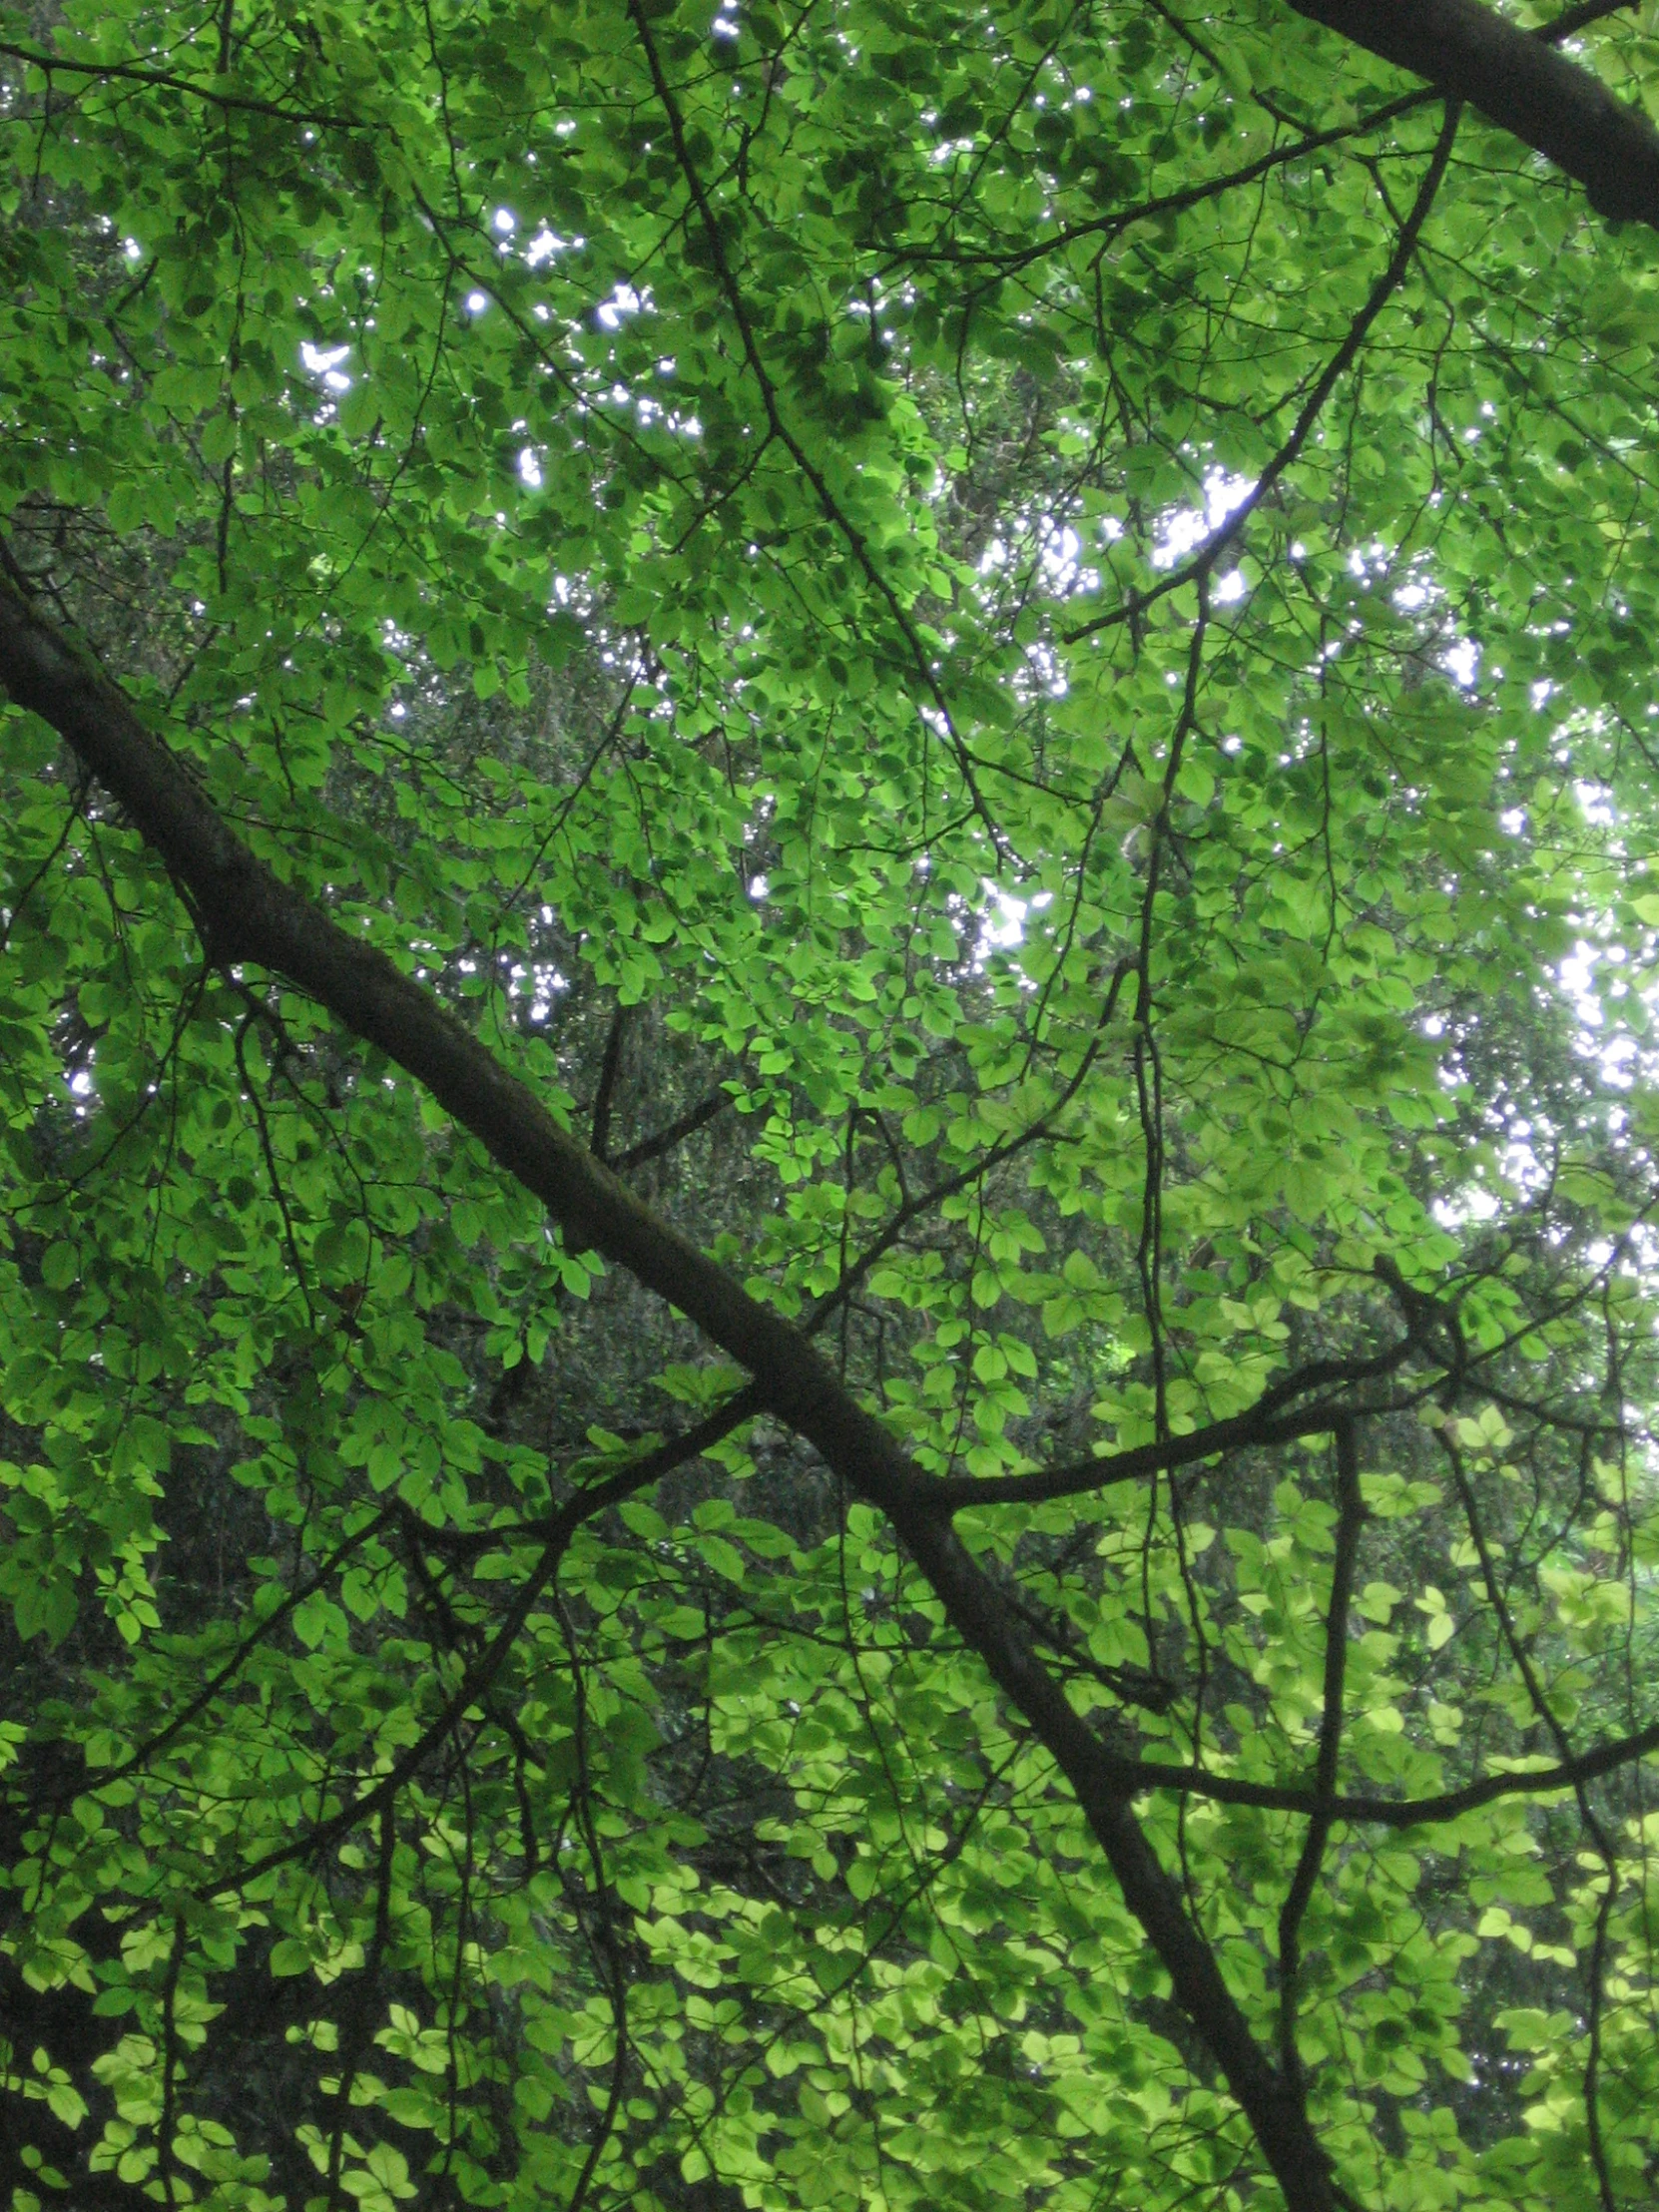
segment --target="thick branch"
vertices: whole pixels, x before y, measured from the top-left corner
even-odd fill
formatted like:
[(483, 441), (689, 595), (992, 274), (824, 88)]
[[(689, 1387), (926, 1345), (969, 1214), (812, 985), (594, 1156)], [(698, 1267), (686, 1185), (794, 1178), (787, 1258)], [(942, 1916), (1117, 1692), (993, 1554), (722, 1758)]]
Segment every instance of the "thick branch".
[(282, 975), (421, 1083), (505, 1170), (544, 1203), (574, 1249), (595, 1249), (685, 1314), (740, 1365), (764, 1380), (768, 1408), (803, 1434), (834, 1464), (889, 1453), (898, 1461), (900, 1489), (919, 1488), (924, 1482), (794, 1327), (747, 1294), (737, 1280), (637, 1198), (620, 1178), (599, 1163), (442, 1003), (375, 949), (280, 881), (223, 822), (196, 779), (140, 721), (123, 695), (88, 666), (6, 586), (0, 585), (0, 681), (15, 701), (44, 717), (118, 801), (180, 885), (217, 963), (252, 962)]
[[(1447, 97), (1467, 104), (1585, 185), (1592, 206), (1606, 218), (1640, 221), (1659, 229), (1659, 133), (1640, 111), (1615, 97), (1592, 72), (1553, 50), (1546, 40), (1563, 35), (1560, 23), (1536, 37), (1474, 0), (1288, 0), (1295, 11), (1336, 31), (1369, 51), (1428, 81)], [(1593, 8), (1585, 20), (1607, 11)]]
[(1109, 1751), (1072, 1707), (1060, 1685), (1036, 1657), (1027, 1635), (948, 1524), (911, 1504), (889, 1510), (897, 1531), (937, 1594), (951, 1623), (979, 1655), (1011, 1703), (1029, 1720), (1070, 1784), (1133, 1915), (1144, 1929), (1173, 1984), (1175, 1996), (1214, 2054), (1282, 2189), (1291, 2212), (1326, 2212), (1337, 2205), (1329, 2161), (1294, 2092), (1262, 2051), (1218, 1967), (1214, 1954), (1186, 1912), (1180, 1887), (1165, 1871), (1130, 1808), (1136, 1766)]
[(1139, 1445), (1105, 1457), (1090, 1458), (1027, 1474), (984, 1478), (949, 1476), (930, 1486), (925, 1502), (930, 1507), (953, 1511), (982, 1506), (1020, 1502), (1044, 1502), (1084, 1494), (1157, 1472), (1170, 1471), (1232, 1451), (1297, 1441), (1308, 1436), (1328, 1434), (1345, 1410), (1318, 1402), (1301, 1412), (1267, 1418), (1258, 1407), (1195, 1430)]
[[(225, 824), (195, 779), (139, 720), (122, 693), (94, 672), (6, 586), (0, 584), (0, 680), (14, 700), (45, 718), (120, 803), (174, 875), (217, 961), (252, 961), (285, 976), (424, 1085), (505, 1171), (543, 1203), (574, 1246), (595, 1248), (684, 1313), (752, 1375), (769, 1409), (803, 1435), (852, 1488), (887, 1514), (960, 1634), (1036, 1732), (1071, 1786), (1122, 1891), (1247, 2118), (1292, 2212), (1335, 2212), (1330, 2160), (1226, 1984), (1212, 1952), (1133, 1815), (1134, 1767), (1101, 1744), (1037, 1656), (1026, 1632), (941, 1514), (927, 1508), (932, 1484), (883, 1426), (843, 1386), (803, 1336), (650, 1209), (555, 1122), (536, 1097), (434, 998), (386, 957), (282, 882)], [(489, 1689), (499, 1637), (446, 1704), (444, 1725)], [(511, 1629), (556, 1570), (559, 1545), (551, 1541), (507, 1620)], [(353, 1823), (376, 1811), (379, 1794), (406, 1779), (406, 1760), (348, 1809)], [(312, 1850), (337, 1823), (325, 1823), (298, 1848)]]

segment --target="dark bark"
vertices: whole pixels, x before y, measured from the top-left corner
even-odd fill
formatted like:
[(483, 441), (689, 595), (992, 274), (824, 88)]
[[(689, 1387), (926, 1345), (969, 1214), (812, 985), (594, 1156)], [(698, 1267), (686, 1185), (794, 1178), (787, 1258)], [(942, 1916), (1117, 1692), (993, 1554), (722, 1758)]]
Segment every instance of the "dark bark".
[(1593, 209), (1609, 219), (1639, 221), (1659, 229), (1659, 132), (1638, 109), (1618, 99), (1591, 71), (1553, 50), (1551, 42), (1610, 8), (1579, 10), (1534, 36), (1475, 0), (1288, 0), (1295, 11), (1426, 81), (1536, 150), (1585, 186)]
[(120, 690), (87, 665), (8, 585), (0, 583), (0, 682), (14, 701), (45, 719), (118, 803), (170, 871), (214, 961), (255, 963), (284, 977), (424, 1085), (506, 1172), (542, 1201), (573, 1247), (596, 1249), (686, 1315), (755, 1378), (757, 1397), (812, 1444), (846, 1484), (886, 1514), (938, 1596), (951, 1623), (1043, 1741), (1070, 1783), (1129, 1905), (1170, 1976), (1177, 1997), (1223, 2072), (1294, 2212), (1336, 2212), (1330, 2161), (1294, 2095), (1260, 2044), (1131, 1809), (1137, 1769), (1108, 1749), (1074, 1711), (1011, 1609), (965, 1548), (931, 1493), (933, 1482), (835, 1377), (800, 1331), (751, 1297), (733, 1277), (659, 1217), (553, 1119), (539, 1100), (428, 992), (274, 873), (221, 818), (198, 780), (140, 720)]

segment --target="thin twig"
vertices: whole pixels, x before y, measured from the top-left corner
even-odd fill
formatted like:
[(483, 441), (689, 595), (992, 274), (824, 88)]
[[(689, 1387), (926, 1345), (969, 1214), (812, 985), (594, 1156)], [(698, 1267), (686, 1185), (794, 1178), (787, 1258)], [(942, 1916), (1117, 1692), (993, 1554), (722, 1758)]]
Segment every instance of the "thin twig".
[(1297, 2039), (1297, 2017), (1301, 1925), (1319, 1877), (1333, 1821), (1342, 1730), (1349, 1616), (1358, 1550), (1365, 1514), (1359, 1479), (1357, 1422), (1351, 1418), (1340, 1421), (1335, 1433), (1339, 1516), (1331, 1593), (1326, 1625), (1323, 1704), (1315, 1780), (1316, 1806), (1280, 1916), (1278, 1930), (1281, 2069), (1294, 2094), (1305, 2101), (1305, 2081)]

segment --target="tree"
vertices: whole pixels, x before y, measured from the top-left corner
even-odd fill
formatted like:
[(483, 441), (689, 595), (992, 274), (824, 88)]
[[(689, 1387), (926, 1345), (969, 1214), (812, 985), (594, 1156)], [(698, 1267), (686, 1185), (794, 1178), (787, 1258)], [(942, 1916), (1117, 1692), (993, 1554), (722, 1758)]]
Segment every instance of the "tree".
[(1603, 5), (1536, 28), (1456, 0), (1173, 7), (617, 3), (184, 9), (123, 3), (19, 17), (6, 31), (3, 905), (5, 1666), (0, 2169), (12, 2206), (899, 2205), (1635, 2205), (1659, 2174), (1649, 1806), (1656, 1515), (1647, 973), (1656, 951), (1648, 459), (1659, 284), (1652, 45)]

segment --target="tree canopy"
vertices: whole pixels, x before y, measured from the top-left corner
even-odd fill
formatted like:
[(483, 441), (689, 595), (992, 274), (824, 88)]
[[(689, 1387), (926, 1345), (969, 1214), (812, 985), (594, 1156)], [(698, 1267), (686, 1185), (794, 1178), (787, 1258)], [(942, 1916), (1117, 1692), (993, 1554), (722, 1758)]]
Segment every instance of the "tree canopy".
[(1634, 9), (1414, 0), (68, 0), (0, 13), (0, 2185), (6, 2211), (1041, 2212), (1634, 2208), (1659, 2188), (1659, 1805), (1656, 1123), (1649, 1024), (1659, 937), (1658, 47)]

